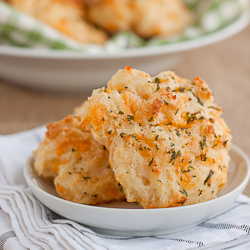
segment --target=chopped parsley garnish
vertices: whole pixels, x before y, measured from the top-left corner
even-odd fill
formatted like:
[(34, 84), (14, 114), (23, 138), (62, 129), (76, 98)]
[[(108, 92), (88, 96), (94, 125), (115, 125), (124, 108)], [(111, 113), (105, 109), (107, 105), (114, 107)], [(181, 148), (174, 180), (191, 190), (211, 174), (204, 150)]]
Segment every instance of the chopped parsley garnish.
[(155, 158), (152, 158), (148, 165), (149, 166), (153, 163), (154, 159)]
[(127, 115), (127, 121), (129, 121), (134, 120), (134, 116), (130, 115)]
[(124, 133), (120, 133), (120, 135), (123, 139), (124, 137), (123, 136), (127, 134)]
[(121, 184), (119, 183), (118, 182), (119, 191), (122, 192), (123, 192), (123, 188)]
[(212, 108), (219, 111), (222, 109), (217, 107), (211, 106), (207, 107), (210, 108)]
[(152, 117), (147, 121), (149, 122), (153, 121), (153, 117)]
[(206, 161), (207, 159), (206, 154), (202, 154), (204, 155), (201, 155), (201, 161)]
[(112, 130), (111, 130), (107, 132), (109, 135), (112, 133)]
[(199, 191), (198, 189), (199, 193), (198, 196), (200, 196), (203, 192), (204, 191), (199, 189)]
[(159, 91), (160, 87), (160, 86), (157, 82), (157, 87), (156, 91)]
[(184, 205), (186, 201), (186, 200), (181, 201), (183, 202), (176, 202), (179, 204)]
[(187, 112), (187, 116), (188, 118), (187, 123), (192, 122), (195, 120), (197, 120), (196, 114), (198, 113), (194, 113), (189, 115), (189, 112)]
[(178, 136), (179, 138), (180, 134), (178, 129), (177, 129), (175, 129), (177, 137)]
[(204, 105), (198, 97), (196, 97), (198, 101), (199, 104), (203, 106), (204, 106)]
[(203, 150), (206, 146), (207, 148), (206, 141), (206, 137), (204, 134), (203, 139), (204, 140), (200, 141), (201, 150)]
[(207, 182), (209, 187), (210, 185), (208, 182), (211, 177), (214, 173), (213, 169), (212, 171), (211, 169), (207, 177), (204, 182), (204, 186), (205, 184), (206, 186)]
[(186, 170), (183, 170), (182, 168), (181, 172), (183, 173), (187, 173), (191, 171), (190, 169)]
[(172, 153), (171, 158), (169, 163), (173, 163), (171, 164), (174, 165), (175, 161), (179, 155), (180, 158), (181, 154), (181, 152), (179, 149), (176, 153), (176, 151), (172, 149), (171, 152)]
[(160, 83), (160, 80), (157, 76), (155, 79), (155, 83)]
[(110, 166), (110, 163), (107, 167), (108, 169), (112, 168)]
[(75, 152), (76, 151), (73, 147), (72, 150), (72, 152)]
[(168, 102), (167, 103), (164, 99), (164, 103), (167, 105), (169, 105)]
[(187, 198), (188, 196), (188, 194), (184, 188), (182, 191), (180, 189), (180, 193), (184, 194)]
[(176, 116), (179, 110), (178, 108), (175, 114)]
[(87, 182), (90, 178), (91, 177), (83, 177), (83, 180), (84, 178)]
[(227, 140), (223, 142), (224, 149), (226, 147), (228, 140)]
[(71, 172), (69, 172), (67, 173), (71, 175)]
[(156, 135), (155, 140), (157, 141), (159, 137), (159, 135)]
[(117, 113), (123, 115), (124, 113), (125, 112), (120, 111)]

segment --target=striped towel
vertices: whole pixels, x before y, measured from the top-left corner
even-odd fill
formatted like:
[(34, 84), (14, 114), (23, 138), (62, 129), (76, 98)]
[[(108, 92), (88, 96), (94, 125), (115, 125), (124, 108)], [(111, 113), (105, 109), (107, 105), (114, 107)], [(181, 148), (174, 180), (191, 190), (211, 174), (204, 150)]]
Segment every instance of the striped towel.
[(4, 136), (0, 136), (0, 242), (0, 250), (27, 249), (58, 249), (91, 249), (102, 250), (106, 249), (115, 250), (123, 250), (127, 249), (132, 250), (165, 249), (211, 249), (215, 250), (232, 248), (235, 249), (250, 249), (250, 198), (244, 195), (240, 195), (236, 201), (224, 211), (202, 223), (188, 230), (181, 232), (168, 235), (143, 237), (128, 237), (114, 236), (97, 233), (82, 225), (64, 218), (54, 213), (41, 204), (32, 194), (30, 190), (27, 186), (23, 174), (23, 167), (26, 160), (43, 139), (45, 131), (45, 126), (31, 130), (11, 135)]
[(192, 39), (206, 35), (228, 26), (240, 17), (248, 7), (249, 1), (247, 0), (186, 0), (188, 5), (192, 12), (194, 12), (196, 19), (193, 25), (188, 27), (182, 34), (168, 39), (158, 38), (154, 38), (148, 41), (145, 41), (133, 33), (129, 32), (122, 32), (113, 37), (104, 45), (83, 45), (59, 32), (48, 25), (41, 22), (30, 16), (15, 10), (1, 0), (0, 1), (0, 45), (7, 45), (31, 48), (46, 48), (60, 50), (80, 50), (84, 53), (97, 53), (101, 51), (105, 51), (112, 52), (133, 47), (152, 46), (179, 42)]

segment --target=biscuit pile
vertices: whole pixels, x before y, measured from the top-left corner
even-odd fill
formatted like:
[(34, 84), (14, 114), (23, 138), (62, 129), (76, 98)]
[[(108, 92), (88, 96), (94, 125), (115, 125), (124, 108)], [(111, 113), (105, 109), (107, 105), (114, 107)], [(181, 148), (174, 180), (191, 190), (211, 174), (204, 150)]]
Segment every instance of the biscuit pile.
[(31, 15), (39, 20), (48, 24), (70, 37), (82, 43), (91, 43), (104, 44), (112, 34), (122, 31), (132, 31), (145, 39), (155, 36), (168, 36), (178, 34), (188, 25), (194, 20), (192, 15), (182, 0), (21, 0), (4, 0), (16, 9)]
[[(44, 141), (35, 153), (36, 157), (35, 168), (37, 173), (44, 176), (56, 176), (55, 183), (58, 193), (65, 199), (86, 204), (94, 204), (116, 200), (121, 200), (125, 197), (128, 202), (135, 202), (145, 208), (161, 208), (195, 204), (216, 198), (218, 193), (227, 182), (227, 171), (230, 158), (228, 152), (231, 142), (230, 131), (224, 121), (220, 116), (222, 112), (221, 108), (213, 103), (213, 97), (207, 84), (198, 77), (190, 81), (180, 77), (170, 71), (163, 72), (153, 78), (144, 72), (127, 67), (123, 70), (119, 70), (111, 79), (108, 84), (108, 88), (94, 90), (91, 97), (77, 111), (76, 118), (69, 116), (62, 121), (48, 126), (48, 131)], [(85, 195), (94, 190), (98, 191), (91, 193), (92, 197)]]

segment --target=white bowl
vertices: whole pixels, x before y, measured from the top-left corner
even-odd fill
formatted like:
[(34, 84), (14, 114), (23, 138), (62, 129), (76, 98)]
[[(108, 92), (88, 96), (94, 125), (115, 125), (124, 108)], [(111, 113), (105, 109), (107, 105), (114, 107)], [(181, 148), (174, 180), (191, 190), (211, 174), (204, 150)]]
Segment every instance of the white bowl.
[(79, 204), (75, 203), (59, 198), (51, 181), (42, 178), (36, 175), (33, 168), (34, 156), (30, 157), (27, 162), (24, 169), (24, 175), (27, 182), (32, 191), (38, 200), (53, 211), (67, 218), (83, 224), (98, 232), (117, 235), (136, 236), (143, 236), (167, 234), (185, 230), (194, 226), (204, 221), (209, 217), (228, 207), (245, 188), (248, 182), (250, 174), (250, 166), (248, 158), (242, 150), (234, 145), (230, 151), (231, 160), (228, 173), (228, 181), (225, 187), (219, 194), (218, 198), (205, 202), (193, 205), (179, 207), (150, 209), (142, 209), (140, 206), (126, 202), (114, 202), (101, 206), (95, 206)]
[(37, 49), (28, 49), (6, 46), (0, 46), (0, 77), (10, 82), (21, 85), (39, 89), (66, 92), (79, 92), (88, 91), (99, 87), (106, 86), (107, 82), (118, 69), (123, 68), (128, 65), (154, 75), (163, 70), (171, 69), (179, 60), (182, 51), (190, 50), (217, 42), (227, 38), (237, 33), (246, 27), (249, 23), (249, 14), (247, 10), (239, 19), (224, 28), (210, 34), (189, 40), (165, 45), (151, 47), (133, 48), (113, 53), (106, 52), (95, 54), (85, 54), (80, 52), (66, 51), (57, 51)]

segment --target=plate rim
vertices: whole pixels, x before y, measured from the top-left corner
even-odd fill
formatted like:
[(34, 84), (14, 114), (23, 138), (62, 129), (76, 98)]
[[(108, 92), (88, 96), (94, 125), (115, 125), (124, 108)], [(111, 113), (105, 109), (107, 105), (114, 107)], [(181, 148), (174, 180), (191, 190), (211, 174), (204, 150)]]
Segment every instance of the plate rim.
[(230, 24), (220, 29), (209, 34), (198, 37), (188, 40), (170, 44), (164, 45), (158, 45), (147, 47), (143, 47), (126, 49), (113, 52), (108, 51), (104, 51), (96, 53), (90, 54), (86, 53), (79, 53), (79, 51), (60, 51), (43, 49), (33, 48), (20, 48), (12, 46), (0, 45), (0, 55), (22, 57), (30, 58), (51, 59), (69, 59), (73, 60), (86, 59), (100, 60), (107, 59), (115, 59), (130, 58), (152, 56), (177, 53), (201, 47), (215, 43), (226, 39), (238, 33), (244, 29), (249, 25), (250, 21), (250, 12), (249, 8), (246, 8), (240, 17)]
[(244, 151), (240, 148), (234, 144), (233, 143), (230, 147), (243, 157), (246, 162), (247, 166), (247, 173), (242, 182), (234, 189), (226, 194), (211, 200), (210, 200), (200, 203), (185, 206), (175, 207), (164, 208), (150, 209), (146, 209), (140, 208), (142, 209), (134, 208), (115, 208), (95, 206), (91, 205), (81, 204), (62, 199), (63, 198), (57, 197), (47, 192), (35, 184), (30, 177), (28, 172), (30, 165), (30, 161), (35, 158), (34, 157), (33, 155), (29, 156), (27, 160), (23, 169), (24, 176), (27, 183), (31, 190), (32, 192), (32, 188), (41, 193), (49, 198), (54, 199), (54, 200), (81, 208), (96, 210), (105, 211), (105, 210), (110, 211), (123, 212), (127, 212), (129, 211), (135, 213), (150, 213), (153, 211), (157, 211), (157, 213), (161, 212), (177, 210), (186, 210), (201, 206), (205, 206), (203, 205), (215, 202), (219, 200), (225, 199), (233, 193), (239, 193), (239, 191), (242, 187), (246, 186), (250, 178), (250, 161), (248, 157)]

